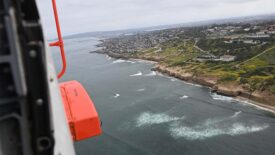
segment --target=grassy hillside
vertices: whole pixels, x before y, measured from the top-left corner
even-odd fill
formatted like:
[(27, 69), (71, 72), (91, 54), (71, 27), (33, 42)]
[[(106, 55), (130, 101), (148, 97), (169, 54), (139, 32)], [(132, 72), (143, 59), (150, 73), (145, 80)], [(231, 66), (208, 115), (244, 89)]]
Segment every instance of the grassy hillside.
[[(163, 58), (163, 63), (169, 64), (171, 66), (177, 66), (183, 69), (188, 72), (194, 73), (198, 76), (203, 76), (216, 77), (219, 79), (219, 83), (229, 83), (233, 82), (235, 83), (242, 84), (244, 88), (252, 91), (259, 90), (264, 91), (266, 90), (275, 93), (275, 49), (271, 49), (273, 47), (272, 44), (258, 45), (250, 45), (242, 46), (241, 44), (233, 45), (229, 46), (229, 45), (224, 44), (222, 40), (208, 40), (206, 39), (197, 44), (203, 47), (203, 50), (216, 55), (222, 55), (227, 54), (229, 49), (234, 52), (229, 53), (236, 55), (236, 61), (230, 62), (211, 61), (201, 62), (196, 61), (196, 58), (200, 56), (205, 54), (205, 52), (201, 51), (194, 47), (195, 43), (195, 40), (183, 40), (173, 39), (175, 40), (170, 40), (156, 47), (145, 50), (136, 54), (140, 56), (143, 55), (144, 56)], [(267, 49), (271, 50), (266, 52), (259, 56), (256, 56)]]

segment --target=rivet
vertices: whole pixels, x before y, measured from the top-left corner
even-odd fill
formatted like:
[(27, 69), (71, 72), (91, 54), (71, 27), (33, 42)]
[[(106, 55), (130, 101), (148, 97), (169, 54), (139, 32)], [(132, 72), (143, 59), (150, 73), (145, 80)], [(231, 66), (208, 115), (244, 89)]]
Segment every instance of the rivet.
[(50, 81), (51, 82), (55, 81), (54, 80), (51, 76)]
[(37, 99), (36, 103), (38, 106), (42, 106), (43, 104), (43, 100), (41, 99)]
[(32, 50), (29, 52), (30, 56), (30, 57), (35, 58), (37, 56), (37, 52), (34, 50)]

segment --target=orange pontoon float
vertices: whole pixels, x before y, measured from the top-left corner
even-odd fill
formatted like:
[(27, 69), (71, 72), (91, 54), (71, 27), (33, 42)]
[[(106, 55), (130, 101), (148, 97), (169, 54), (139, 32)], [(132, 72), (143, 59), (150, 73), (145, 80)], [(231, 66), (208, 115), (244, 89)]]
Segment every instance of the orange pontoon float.
[(100, 121), (98, 115), (98, 114), (92, 101), (84, 88), (79, 82), (75, 81), (68, 81), (70, 82), (65, 82), (60, 84), (60, 88), (62, 96), (64, 106), (69, 125), (73, 139), (76, 141), (82, 140), (88, 138), (101, 134)]

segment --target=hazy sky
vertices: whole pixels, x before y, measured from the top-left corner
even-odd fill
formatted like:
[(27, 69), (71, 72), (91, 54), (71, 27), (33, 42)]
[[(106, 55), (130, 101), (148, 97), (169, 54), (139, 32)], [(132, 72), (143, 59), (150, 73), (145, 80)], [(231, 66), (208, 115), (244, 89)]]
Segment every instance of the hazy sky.
[[(62, 29), (64, 35), (86, 32), (113, 30), (135, 28), (161, 25), (183, 23), (193, 21), (197, 21), (222, 18), (271, 13), (275, 13), (275, 0), (57, 0), (57, 1)], [(52, 12), (51, 0), (37, 0), (38, 3), (43, 25), (46, 33), (47, 38), (51, 38), (55, 37), (55, 27)]]

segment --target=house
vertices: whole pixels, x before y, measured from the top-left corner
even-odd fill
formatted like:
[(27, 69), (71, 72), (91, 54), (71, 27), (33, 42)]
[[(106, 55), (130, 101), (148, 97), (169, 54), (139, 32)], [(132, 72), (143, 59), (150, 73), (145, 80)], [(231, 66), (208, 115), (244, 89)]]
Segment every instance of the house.
[(224, 41), (225, 44), (229, 44), (233, 43), (233, 40), (228, 40), (230, 41)]
[(224, 55), (222, 56), (218, 59), (215, 60), (220, 61), (228, 62), (233, 61), (234, 61), (236, 57), (237, 56), (228, 55)]
[(258, 40), (244, 40), (243, 43), (248, 44), (259, 44), (261, 42)]
[(259, 33), (255, 34), (247, 35), (244, 37), (249, 38), (268, 38), (271, 36), (268, 34), (260, 34)]
[(275, 31), (275, 25), (271, 25), (267, 27), (267, 30), (270, 31)]

